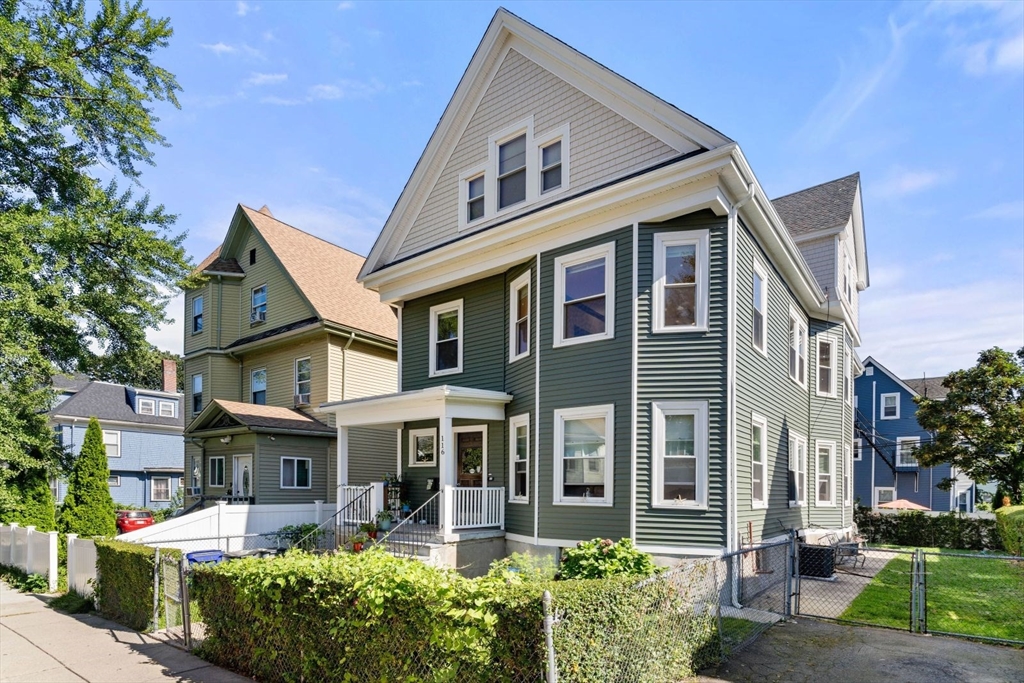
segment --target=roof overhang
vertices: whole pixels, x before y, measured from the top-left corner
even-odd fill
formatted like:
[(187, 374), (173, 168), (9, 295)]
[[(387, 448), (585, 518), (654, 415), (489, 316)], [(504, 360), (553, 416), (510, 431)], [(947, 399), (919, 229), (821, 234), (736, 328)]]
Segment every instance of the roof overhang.
[[(208, 404), (192, 421), (185, 429), (184, 434), (189, 437), (205, 438), (246, 433), (284, 434), (317, 437), (329, 437), (334, 436), (334, 430), (324, 424), (320, 429), (314, 425), (314, 429), (307, 429), (247, 424), (244, 418), (234, 413), (215, 399)], [(227, 415), (237, 424), (203, 427), (210, 424), (220, 415)]]
[(885, 374), (913, 397), (917, 397), (920, 395), (902, 380), (872, 357), (868, 356), (864, 361), (865, 366), (870, 363), (871, 365)]
[(245, 277), (245, 273), (241, 273), (227, 272), (207, 270), (203, 270), (202, 274), (209, 276), (215, 276), (220, 277), (241, 279)]
[[(182, 425), (173, 425), (113, 420), (102, 418), (102, 417), (97, 418), (102, 428), (106, 426), (124, 428), (133, 428), (139, 431), (157, 431), (181, 434), (184, 428)], [(51, 424), (70, 422), (76, 424), (80, 422), (87, 423), (92, 419), (91, 417), (51, 413), (49, 420)]]
[(324, 403), (319, 407), (322, 412), (335, 414), (335, 424), (340, 427), (368, 426), (393, 427), (409, 421), (447, 418), (504, 421), (505, 405), (513, 399), (512, 395), (502, 392), (446, 385), (434, 387), (379, 396)]

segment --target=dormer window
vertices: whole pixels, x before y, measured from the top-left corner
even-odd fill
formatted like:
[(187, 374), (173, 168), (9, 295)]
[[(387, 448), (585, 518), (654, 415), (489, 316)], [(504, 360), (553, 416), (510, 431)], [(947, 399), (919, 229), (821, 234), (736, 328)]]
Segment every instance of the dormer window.
[(498, 146), (498, 209), (500, 210), (526, 200), (526, 177), (527, 173), (526, 164), (526, 135), (524, 134)]
[(562, 142), (559, 140), (549, 145), (541, 148), (541, 194), (561, 187), (562, 181), (562, 174), (561, 151)]
[(156, 406), (154, 399), (140, 398), (137, 401), (137, 412), (141, 415), (155, 415)]
[(167, 417), (171, 418), (175, 417), (175, 403), (168, 401), (159, 401), (159, 415), (162, 417)]

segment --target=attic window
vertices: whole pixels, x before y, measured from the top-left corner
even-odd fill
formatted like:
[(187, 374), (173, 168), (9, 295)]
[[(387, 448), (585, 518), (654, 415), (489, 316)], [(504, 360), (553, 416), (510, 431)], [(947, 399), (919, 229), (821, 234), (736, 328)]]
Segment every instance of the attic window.
[(524, 134), (498, 146), (498, 210), (502, 209), (526, 200), (526, 135)]
[(249, 250), (249, 265), (254, 265), (256, 262), (256, 249), (254, 248)]
[(544, 193), (558, 188), (562, 186), (561, 140), (559, 140), (541, 149), (541, 192)]
[(483, 174), (480, 175), (467, 181), (467, 205), (466, 222), (468, 223), (483, 217), (485, 212), (484, 196), (485, 178)]

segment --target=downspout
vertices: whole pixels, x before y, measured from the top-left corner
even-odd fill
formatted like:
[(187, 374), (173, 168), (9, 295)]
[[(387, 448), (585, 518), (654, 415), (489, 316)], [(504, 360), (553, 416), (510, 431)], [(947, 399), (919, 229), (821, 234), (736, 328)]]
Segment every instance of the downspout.
[[(751, 182), (744, 197), (732, 204), (728, 215), (727, 308), (727, 434), (726, 442), (728, 506), (727, 513), (727, 551), (734, 551), (738, 546), (738, 510), (736, 432), (736, 346), (737, 342), (735, 334), (736, 312), (736, 288), (738, 216), (739, 210), (754, 197), (755, 185)], [(731, 603), (738, 608), (742, 607), (738, 599), (738, 579), (736, 568), (738, 558), (734, 557), (731, 586)]]
[[(199, 463), (200, 463), (199, 469), (200, 473), (199, 481), (202, 482), (202, 474), (206, 471), (205, 462), (205, 439), (193, 437), (189, 437), (189, 441), (200, 449)], [(202, 499), (202, 483), (199, 484), (200, 492), (198, 498)], [(189, 472), (190, 477), (193, 472)]]

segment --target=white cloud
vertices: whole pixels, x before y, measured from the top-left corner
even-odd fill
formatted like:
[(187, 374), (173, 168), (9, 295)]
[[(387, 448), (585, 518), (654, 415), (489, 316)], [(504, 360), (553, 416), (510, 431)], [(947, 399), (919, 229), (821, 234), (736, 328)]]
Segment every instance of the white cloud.
[(246, 16), (250, 12), (258, 11), (260, 7), (251, 5), (249, 3), (242, 0), (238, 0), (236, 3), (236, 14), (242, 17)]
[(200, 44), (203, 49), (209, 50), (219, 56), (229, 54), (237, 54), (252, 59), (263, 60), (265, 57), (261, 51), (246, 44), (234, 45), (219, 42), (214, 44)]
[(994, 205), (974, 214), (968, 216), (968, 218), (977, 219), (1011, 220), (1024, 220), (1024, 201), (1012, 201)]
[(176, 295), (168, 304), (167, 312), (172, 321), (156, 329), (147, 330), (146, 338), (151, 343), (163, 350), (167, 350), (179, 354), (183, 354), (184, 318), (184, 293)]
[(253, 72), (245, 82), (246, 85), (257, 86), (276, 84), (287, 80), (288, 76), (286, 73), (276, 74), (270, 74)]
[(238, 49), (233, 46), (221, 42), (214, 44), (201, 44), (201, 47), (211, 51), (218, 55), (235, 53)]
[(953, 174), (948, 172), (942, 172), (931, 170), (912, 170), (896, 167), (890, 172), (888, 176), (877, 185), (873, 187), (873, 194), (879, 197), (899, 197), (924, 191), (952, 179)]
[(960, 66), (964, 72), (974, 76), (982, 76), (1004, 72), (1017, 73), (1024, 71), (1024, 32), (1020, 31), (1024, 16), (1024, 2), (937, 2), (929, 3), (925, 14), (935, 22), (947, 41), (946, 58)]
[(349, 80), (342, 80), (334, 84), (319, 84), (311, 87), (309, 91), (310, 98), (318, 100), (359, 99), (367, 99), (388, 89), (384, 85), (375, 79), (368, 82)]
[(337, 6), (337, 10), (342, 11), (353, 9), (355, 5), (355, 3), (349, 0), (341, 1)]
[(267, 96), (259, 99), (260, 103), (282, 106), (294, 106), (304, 104), (309, 100), (304, 99), (286, 98), (274, 96)]

